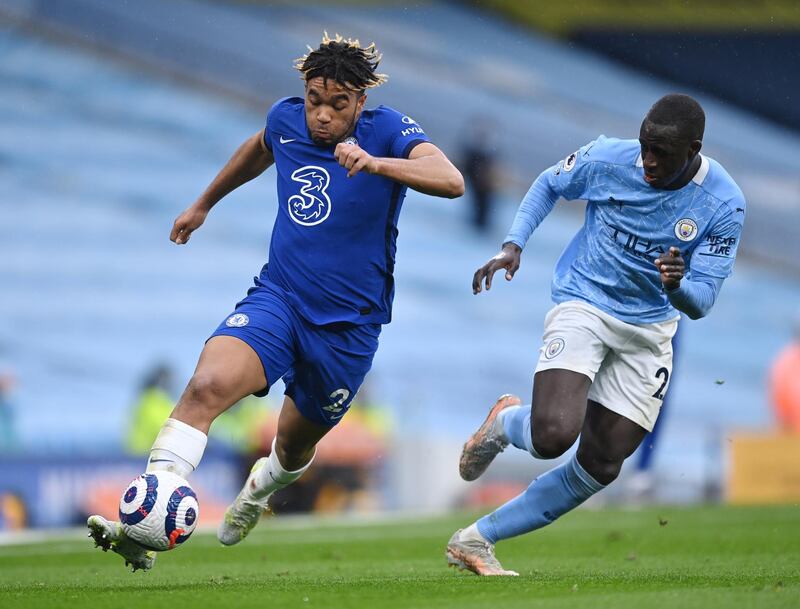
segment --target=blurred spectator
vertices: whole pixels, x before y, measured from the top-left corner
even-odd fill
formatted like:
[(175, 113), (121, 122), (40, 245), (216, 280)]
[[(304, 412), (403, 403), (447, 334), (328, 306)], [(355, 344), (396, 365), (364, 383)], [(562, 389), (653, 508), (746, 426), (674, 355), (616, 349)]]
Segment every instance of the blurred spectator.
[(460, 158), (460, 168), (465, 178), (467, 185), (467, 194), (471, 202), (472, 210), (472, 216), (471, 221), (474, 227), (481, 232), (485, 232), (489, 227), (490, 220), (489, 216), (496, 190), (497, 174), (496, 148), (493, 135), (494, 127), (489, 119), (485, 117), (476, 117), (469, 124), (467, 130), (467, 139), (463, 145)]
[(349, 419), (360, 424), (376, 438), (380, 439), (382, 443), (388, 439), (393, 427), (393, 422), (390, 410), (387, 406), (375, 401), (372, 397), (372, 385), (367, 378), (360, 388), (351, 405), (348, 415)]
[(164, 422), (170, 415), (175, 405), (172, 393), (174, 378), (173, 372), (170, 366), (160, 363), (153, 367), (145, 376), (129, 422), (125, 443), (125, 447), (128, 453), (145, 455), (149, 453), (153, 443)]
[(261, 447), (262, 429), (272, 421), (277, 425), (278, 411), (272, 407), (268, 399), (251, 395), (242, 399), (218, 417), (209, 430), (206, 454), (224, 455), (236, 464), (239, 472), (238, 478), (244, 479), (248, 476), (255, 460), (264, 455)]
[(779, 427), (785, 431), (800, 433), (800, 315), (795, 319), (793, 339), (779, 354), (772, 365), (769, 384), (769, 388), (771, 400)]
[(10, 395), (16, 384), (16, 378), (13, 373), (6, 371), (0, 371), (0, 452), (7, 452), (13, 450), (16, 445), (16, 436), (13, 407), (11, 402)]
[(0, 531), (16, 531), (24, 529), (27, 524), (27, 510), (24, 502), (20, 496), (11, 492), (0, 492)]
[[(235, 404), (216, 419), (209, 432), (209, 447), (214, 448), (224, 448), (228, 451), (244, 457), (248, 461), (250, 456), (260, 445), (260, 430), (273, 412), (267, 399), (251, 395), (244, 398)], [(248, 462), (244, 477), (249, 473), (252, 462)]]

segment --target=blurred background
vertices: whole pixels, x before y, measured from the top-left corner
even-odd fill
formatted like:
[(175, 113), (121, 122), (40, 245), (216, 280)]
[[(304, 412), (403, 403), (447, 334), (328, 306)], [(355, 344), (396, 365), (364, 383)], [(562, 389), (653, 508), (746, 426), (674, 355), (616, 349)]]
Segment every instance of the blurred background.
[[(243, 140), (262, 128), (267, 109), (280, 97), (302, 94), (302, 84), (291, 63), (327, 31), (378, 43), (389, 84), (369, 93), (368, 106), (386, 103), (414, 117), (466, 175), (468, 192), (460, 200), (438, 200), (409, 191), (401, 216), (394, 321), (384, 329), (372, 372), (346, 419), (321, 445), (316, 467), (274, 502), (275, 511), (370, 512), (389, 510), (428, 512), (501, 503), (550, 465), (509, 450), (477, 484), (461, 483), (456, 470), (461, 445), (500, 393), (516, 393), (529, 401), (554, 262), (582, 222), (582, 203), (562, 201), (533, 236), (515, 280), (474, 298), (470, 286), (473, 271), (498, 250), (521, 197), (538, 173), (600, 134), (635, 139), (643, 116), (654, 101), (668, 92), (686, 92), (700, 99), (708, 118), (703, 152), (723, 163), (746, 194), (749, 210), (736, 269), (708, 319), (682, 323), (669, 395), (657, 432), (629, 462), (620, 480), (594, 503), (782, 502), (800, 500), (800, 63), (800, 8), (791, 0), (631, 2), (391, 1), (367, 2), (0, 0), (0, 529), (69, 526), (95, 511), (114, 514), (122, 486), (142, 469), (150, 444), (192, 372), (205, 339), (241, 298), (264, 262), (277, 205), (274, 169), (236, 191), (216, 208), (187, 248), (167, 241), (173, 219), (196, 198)], [(282, 396), (280, 382), (266, 399), (246, 399), (215, 423), (205, 459), (193, 478), (206, 523), (214, 523), (238, 489), (250, 463), (269, 449)]]

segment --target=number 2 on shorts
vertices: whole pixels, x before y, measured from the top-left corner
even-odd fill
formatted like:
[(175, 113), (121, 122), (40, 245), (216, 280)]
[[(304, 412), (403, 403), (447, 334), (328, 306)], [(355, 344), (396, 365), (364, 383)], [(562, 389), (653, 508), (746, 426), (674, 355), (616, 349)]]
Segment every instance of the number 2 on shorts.
[(661, 367), (655, 374), (656, 378), (663, 378), (663, 382), (652, 396), (653, 397), (663, 401), (664, 397), (663, 391), (667, 384), (669, 379), (669, 370), (665, 367)]

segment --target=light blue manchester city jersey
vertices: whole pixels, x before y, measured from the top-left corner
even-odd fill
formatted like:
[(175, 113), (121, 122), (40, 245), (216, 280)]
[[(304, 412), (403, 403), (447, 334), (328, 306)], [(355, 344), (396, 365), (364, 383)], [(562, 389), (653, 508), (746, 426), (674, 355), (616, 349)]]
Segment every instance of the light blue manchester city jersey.
[[(677, 190), (662, 190), (651, 187), (644, 180), (639, 141), (621, 140), (601, 136), (538, 176), (523, 205), (530, 200), (548, 211), (558, 198), (587, 200), (584, 225), (568, 245), (557, 263), (552, 284), (552, 298), (557, 303), (575, 299), (587, 302), (623, 321), (631, 323), (651, 323), (678, 317), (664, 292), (654, 260), (674, 246), (679, 248), (687, 264), (686, 280), (702, 275), (723, 279), (731, 275), (745, 214), (745, 202), (742, 192), (721, 165), (709, 157), (703, 156), (700, 168), (691, 182)], [(523, 247), (540, 218), (525, 220), (521, 210), (506, 240)]]

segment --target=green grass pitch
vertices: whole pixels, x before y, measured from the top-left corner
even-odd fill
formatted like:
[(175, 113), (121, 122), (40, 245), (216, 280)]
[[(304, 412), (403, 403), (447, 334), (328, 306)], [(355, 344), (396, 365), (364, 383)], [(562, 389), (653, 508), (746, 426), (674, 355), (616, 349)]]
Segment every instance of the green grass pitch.
[(443, 548), (454, 529), (469, 523), (474, 514), (428, 519), (359, 524), (353, 521), (303, 522), (277, 518), (262, 523), (240, 547), (222, 548), (211, 534), (197, 534), (184, 547), (161, 556), (152, 572), (127, 572), (119, 556), (93, 549), (90, 539), (60, 539), (37, 544), (0, 546), (0, 607), (4, 609), (121, 607), (139, 609), (155, 607), (290, 608), (407, 608), (510, 609), (514, 608), (669, 609), (757, 608), (800, 607), (800, 506), (760, 508), (651, 508), (639, 511), (579, 510), (542, 531), (498, 544), (498, 556), (505, 567), (521, 572), (519, 578), (481, 578), (446, 567)]

